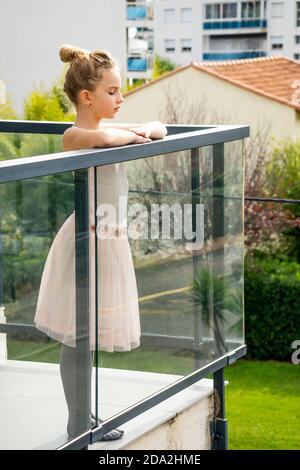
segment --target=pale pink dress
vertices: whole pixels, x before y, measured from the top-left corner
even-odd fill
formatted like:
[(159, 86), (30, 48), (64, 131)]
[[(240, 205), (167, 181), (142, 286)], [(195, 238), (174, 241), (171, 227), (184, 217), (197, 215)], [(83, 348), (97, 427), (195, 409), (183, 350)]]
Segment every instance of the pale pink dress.
[[(129, 351), (139, 346), (141, 334), (139, 312), (137, 287), (131, 251), (127, 234), (127, 214), (128, 184), (125, 165), (121, 163), (97, 168), (97, 206), (107, 204), (114, 208), (117, 220), (109, 210), (105, 217), (97, 223), (98, 243), (98, 333), (99, 349), (110, 352), (117, 351)], [(45, 265), (42, 277), (35, 316), (36, 327), (51, 337), (69, 346), (76, 347), (75, 334), (75, 216), (73, 212), (59, 230), (51, 246)], [(90, 232), (90, 337), (91, 349), (95, 349), (95, 233)], [(94, 169), (89, 169), (90, 224), (94, 224), (94, 202)]]

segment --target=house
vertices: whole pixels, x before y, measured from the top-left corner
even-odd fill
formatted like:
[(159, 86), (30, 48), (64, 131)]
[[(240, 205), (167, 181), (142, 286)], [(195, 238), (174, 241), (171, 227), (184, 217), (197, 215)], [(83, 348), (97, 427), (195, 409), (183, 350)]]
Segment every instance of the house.
[(263, 130), (276, 140), (284, 138), (300, 139), (300, 63), (281, 56), (259, 58), (228, 61), (194, 62), (176, 69), (148, 83), (128, 92), (124, 95), (126, 99), (117, 117), (118, 122), (144, 122), (158, 119), (167, 123), (214, 124), (246, 124), (251, 126), (251, 135)]

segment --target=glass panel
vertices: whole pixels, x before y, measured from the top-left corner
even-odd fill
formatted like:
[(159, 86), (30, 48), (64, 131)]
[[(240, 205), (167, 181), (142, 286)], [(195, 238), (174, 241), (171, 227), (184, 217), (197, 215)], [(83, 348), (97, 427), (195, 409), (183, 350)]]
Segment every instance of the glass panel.
[(99, 348), (98, 360), (99, 366), (96, 407), (100, 418), (105, 419), (111, 416), (230, 351), (243, 343), (243, 197), (242, 142), (234, 142), (223, 145), (173, 153), (99, 168), (97, 172), (97, 218), (98, 252), (96, 272), (98, 276)]
[(260, 18), (261, 16), (260, 11), (261, 9), (261, 5), (259, 1), (258, 0), (255, 4), (255, 16), (256, 18)]
[(220, 17), (220, 4), (214, 4), (212, 5), (205, 5), (206, 10), (205, 11), (205, 15), (206, 19), (219, 19)]
[(205, 5), (205, 18), (208, 19), (212, 19), (212, 5)]
[[(88, 313), (87, 276), (85, 271), (88, 266), (85, 248), (88, 241), (87, 232), (83, 230), (81, 219), (85, 174), (86, 170), (76, 174), (66, 173), (14, 182), (0, 185), (0, 242), (0, 265), (3, 282), (0, 286), (0, 380), (0, 420), (2, 424), (0, 432), (0, 448), (5, 449), (54, 449), (90, 427), (90, 393), (88, 388), (91, 354), (88, 345), (87, 315), (82, 316), (82, 310)], [(48, 153), (35, 144), (44, 139), (32, 139), (28, 153)], [(75, 207), (77, 216), (77, 230), (79, 234), (75, 239)], [(80, 286), (80, 299), (75, 293), (75, 285)], [(74, 179), (79, 196), (75, 200)], [(27, 432), (15, 432), (19, 428)], [(1, 334), (1, 325), (6, 330)], [(75, 272), (75, 252), (77, 268)]]
[(244, 291), (244, 240), (243, 227), (244, 211), (243, 188), (243, 172), (242, 157), (243, 141), (225, 142), (224, 171), (224, 270), (225, 290), (224, 309), (226, 350), (229, 351), (237, 347), (244, 342), (244, 303), (243, 299)]
[(236, 18), (237, 16), (237, 4), (235, 3), (229, 3), (227, 4), (223, 4), (223, 18)]
[(248, 16), (247, 12), (248, 14), (247, 2), (242, 2), (241, 9), (241, 17), (243, 18), (247, 18)]
[(20, 134), (22, 133), (0, 133), (0, 161), (7, 160), (13, 158), (18, 158), (22, 157), (49, 154), (62, 151), (62, 136), (58, 135)]

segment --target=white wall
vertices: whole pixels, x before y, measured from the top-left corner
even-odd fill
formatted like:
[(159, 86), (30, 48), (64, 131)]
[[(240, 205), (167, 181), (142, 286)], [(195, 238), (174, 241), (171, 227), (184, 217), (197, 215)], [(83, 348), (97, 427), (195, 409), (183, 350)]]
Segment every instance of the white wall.
[[(282, 55), (291, 59), (294, 59), (294, 54), (296, 53), (300, 54), (300, 44), (295, 44), (295, 36), (300, 34), (300, 27), (296, 27), (296, 1), (286, 0), (268, 0), (267, 5), (268, 36), (267, 47), (267, 55)], [(283, 49), (271, 49), (271, 40), (272, 36), (283, 36)], [(280, 8), (278, 4), (283, 4), (282, 11), (282, 16), (276, 14)]]
[(59, 77), (64, 68), (64, 64), (60, 61), (58, 53), (59, 47), (65, 42), (89, 49), (107, 49), (117, 58), (126, 75), (126, 57), (125, 0), (10, 0), (1, 2), (0, 9), (0, 71), (1, 79), (6, 83), (7, 93), (12, 99), (15, 108), (20, 114), (23, 108), (23, 100), (33, 89), (35, 85), (43, 83), (46, 89)]
[[(177, 64), (187, 64), (194, 60), (198, 61), (202, 59), (202, 13), (202, 4), (201, 0), (160, 0), (154, 3), (154, 50), (160, 56), (168, 58)], [(188, 23), (181, 22), (181, 8), (192, 8), (192, 22)], [(175, 19), (174, 23), (165, 23), (164, 18), (164, 10), (175, 8)], [(188, 39), (192, 39), (192, 52), (181, 52), (181, 39)], [(176, 52), (165, 52), (165, 39), (175, 39), (176, 47)]]

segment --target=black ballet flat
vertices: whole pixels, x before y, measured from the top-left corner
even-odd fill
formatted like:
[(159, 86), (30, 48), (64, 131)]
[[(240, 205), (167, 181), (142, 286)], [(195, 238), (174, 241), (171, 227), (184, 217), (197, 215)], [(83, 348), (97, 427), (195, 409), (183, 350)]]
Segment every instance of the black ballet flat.
[[(116, 428), (117, 429), (112, 430), (107, 433), (105, 433), (99, 441), (111, 441), (120, 439), (123, 435), (124, 434), (124, 430)], [(91, 414), (92, 421), (92, 425), (93, 427), (96, 423), (96, 418), (94, 414)], [(105, 420), (99, 419), (98, 418), (98, 423), (101, 423)]]

